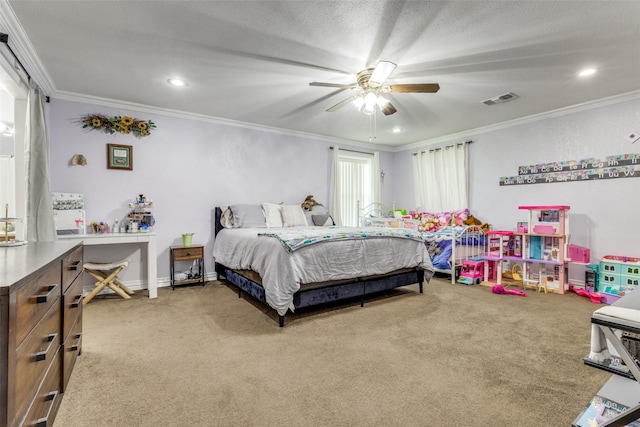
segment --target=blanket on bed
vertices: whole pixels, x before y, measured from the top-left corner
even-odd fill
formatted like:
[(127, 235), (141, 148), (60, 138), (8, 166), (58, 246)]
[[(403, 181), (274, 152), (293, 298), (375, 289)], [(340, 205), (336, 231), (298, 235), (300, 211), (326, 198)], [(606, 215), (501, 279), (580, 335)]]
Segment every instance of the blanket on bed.
[(384, 237), (389, 237), (413, 240), (423, 242), (424, 240), (421, 233), (410, 229), (400, 228), (372, 227), (360, 228), (335, 226), (323, 227), (296, 228), (284, 231), (264, 232), (258, 234), (258, 236), (277, 238), (281, 243), (286, 251), (290, 253), (300, 248), (320, 242), (342, 240), (354, 240)]

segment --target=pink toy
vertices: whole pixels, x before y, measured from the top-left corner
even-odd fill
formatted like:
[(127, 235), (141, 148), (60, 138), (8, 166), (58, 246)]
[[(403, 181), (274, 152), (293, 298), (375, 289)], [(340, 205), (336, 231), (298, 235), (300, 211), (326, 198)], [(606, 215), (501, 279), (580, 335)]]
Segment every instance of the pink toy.
[(480, 284), (484, 276), (484, 263), (482, 259), (470, 259), (464, 261), (461, 270), (460, 275), (457, 281), (459, 283), (470, 285), (476, 284)]
[(577, 245), (569, 244), (567, 248), (567, 254), (569, 259), (573, 262), (588, 264), (590, 261), (590, 249)]
[(535, 225), (533, 228), (534, 233), (543, 234), (555, 234), (556, 231), (555, 227), (548, 225)]
[(527, 296), (525, 292), (521, 290), (515, 289), (506, 290), (503, 285), (494, 285), (492, 288), (492, 292), (496, 294), (509, 294), (522, 296), (526, 297)]
[(593, 303), (600, 304), (603, 297), (603, 295), (597, 292), (593, 292), (585, 289), (583, 288), (575, 288), (573, 289), (575, 293), (581, 296), (589, 297)]

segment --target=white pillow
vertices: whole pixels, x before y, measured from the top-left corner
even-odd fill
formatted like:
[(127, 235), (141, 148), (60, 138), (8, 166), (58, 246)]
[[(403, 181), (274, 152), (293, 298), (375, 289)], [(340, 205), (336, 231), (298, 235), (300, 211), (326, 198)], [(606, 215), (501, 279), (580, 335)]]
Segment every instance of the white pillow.
[(305, 213), (300, 205), (282, 205), (282, 216), (283, 226), (285, 227), (304, 226), (308, 225)]
[(271, 203), (263, 203), (262, 205), (266, 220), (266, 224), (267, 228), (279, 228), (283, 227), (282, 215), (281, 214), (282, 209), (282, 205)]

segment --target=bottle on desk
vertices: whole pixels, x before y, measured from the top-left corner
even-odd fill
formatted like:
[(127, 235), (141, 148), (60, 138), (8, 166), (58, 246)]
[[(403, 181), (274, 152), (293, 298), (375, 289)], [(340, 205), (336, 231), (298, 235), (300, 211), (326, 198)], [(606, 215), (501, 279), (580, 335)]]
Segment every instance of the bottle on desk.
[(119, 227), (118, 220), (116, 219), (113, 224), (112, 229), (112, 233), (119, 233)]

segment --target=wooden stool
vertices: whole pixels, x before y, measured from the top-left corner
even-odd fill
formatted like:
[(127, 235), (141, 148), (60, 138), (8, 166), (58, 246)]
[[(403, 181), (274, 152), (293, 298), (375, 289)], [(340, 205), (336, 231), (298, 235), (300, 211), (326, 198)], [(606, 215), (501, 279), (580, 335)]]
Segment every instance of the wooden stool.
[(95, 288), (83, 299), (83, 304), (89, 303), (93, 298), (97, 294), (104, 289), (105, 286), (111, 289), (120, 296), (125, 299), (130, 299), (134, 292), (127, 288), (123, 283), (118, 280), (117, 276), (122, 270), (128, 266), (129, 262), (128, 260), (121, 261), (110, 263), (83, 263), (84, 271), (96, 279)]

